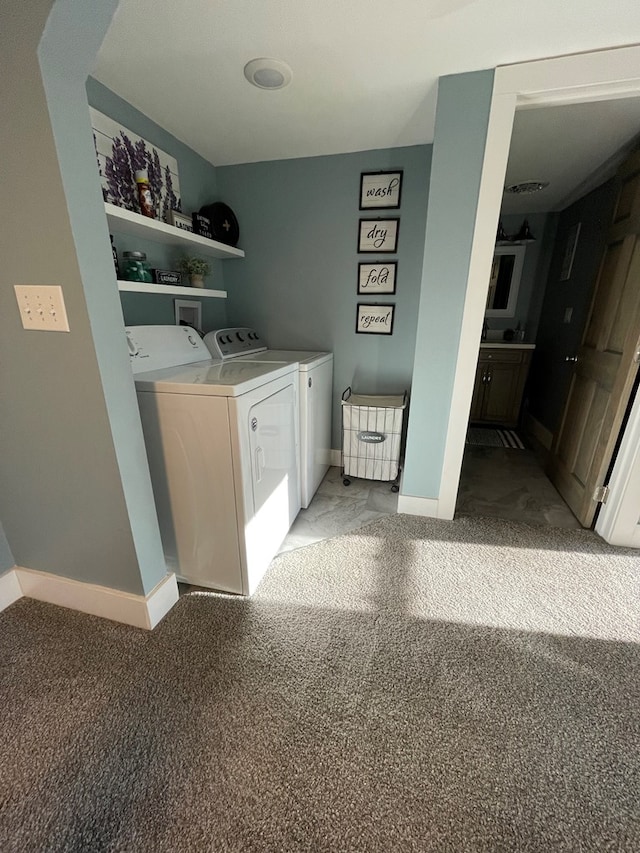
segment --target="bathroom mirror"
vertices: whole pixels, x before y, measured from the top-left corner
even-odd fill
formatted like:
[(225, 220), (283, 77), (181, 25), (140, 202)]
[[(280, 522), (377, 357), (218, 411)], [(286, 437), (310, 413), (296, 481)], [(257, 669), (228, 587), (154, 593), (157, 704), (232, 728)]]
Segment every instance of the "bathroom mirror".
[(485, 317), (500, 317), (509, 318), (515, 316), (518, 294), (526, 247), (522, 245), (515, 246), (501, 246), (495, 248), (491, 272), (485, 313)]

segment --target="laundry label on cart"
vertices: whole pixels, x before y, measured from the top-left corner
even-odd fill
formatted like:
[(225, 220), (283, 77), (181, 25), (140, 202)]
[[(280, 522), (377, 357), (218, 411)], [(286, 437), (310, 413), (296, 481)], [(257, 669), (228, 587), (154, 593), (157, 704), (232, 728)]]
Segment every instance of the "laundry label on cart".
[(384, 434), (378, 432), (368, 431), (362, 431), (358, 433), (358, 438), (361, 442), (376, 444), (374, 443), (380, 443), (386, 440), (387, 436)]

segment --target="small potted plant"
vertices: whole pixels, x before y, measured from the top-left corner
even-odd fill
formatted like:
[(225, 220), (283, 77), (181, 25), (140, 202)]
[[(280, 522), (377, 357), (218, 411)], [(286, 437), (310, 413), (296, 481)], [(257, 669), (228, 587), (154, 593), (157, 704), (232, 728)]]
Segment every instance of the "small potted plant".
[(190, 282), (191, 286), (203, 288), (205, 286), (204, 281), (204, 277), (210, 273), (210, 266), (208, 262), (198, 257), (185, 257), (180, 262), (181, 269), (184, 273), (189, 275)]

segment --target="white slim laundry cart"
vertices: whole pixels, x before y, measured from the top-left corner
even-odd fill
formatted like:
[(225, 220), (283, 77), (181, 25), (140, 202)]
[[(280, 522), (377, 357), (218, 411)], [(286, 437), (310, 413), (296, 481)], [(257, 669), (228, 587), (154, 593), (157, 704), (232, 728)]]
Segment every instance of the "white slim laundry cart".
[(298, 466), (298, 369), (289, 365), (214, 361), (199, 335), (187, 326), (143, 326), (126, 328), (165, 558), (168, 566), (183, 581), (231, 593), (252, 595), (300, 509)]
[(347, 388), (342, 396), (343, 470), (343, 482), (345, 486), (351, 485), (351, 477), (392, 482), (391, 491), (399, 491), (400, 462), (404, 414), (407, 404), (407, 394), (395, 395), (360, 395), (352, 393), (351, 388)]

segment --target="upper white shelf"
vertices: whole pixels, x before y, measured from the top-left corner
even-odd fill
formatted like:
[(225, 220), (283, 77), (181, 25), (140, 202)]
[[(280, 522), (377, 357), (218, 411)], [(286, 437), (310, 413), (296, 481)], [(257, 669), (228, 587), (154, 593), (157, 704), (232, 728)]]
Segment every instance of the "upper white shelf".
[(105, 210), (110, 227), (119, 232), (165, 244), (192, 249), (196, 248), (214, 258), (225, 259), (245, 258), (245, 254), (243, 250), (182, 230), (168, 224), (116, 206), (105, 202)]

